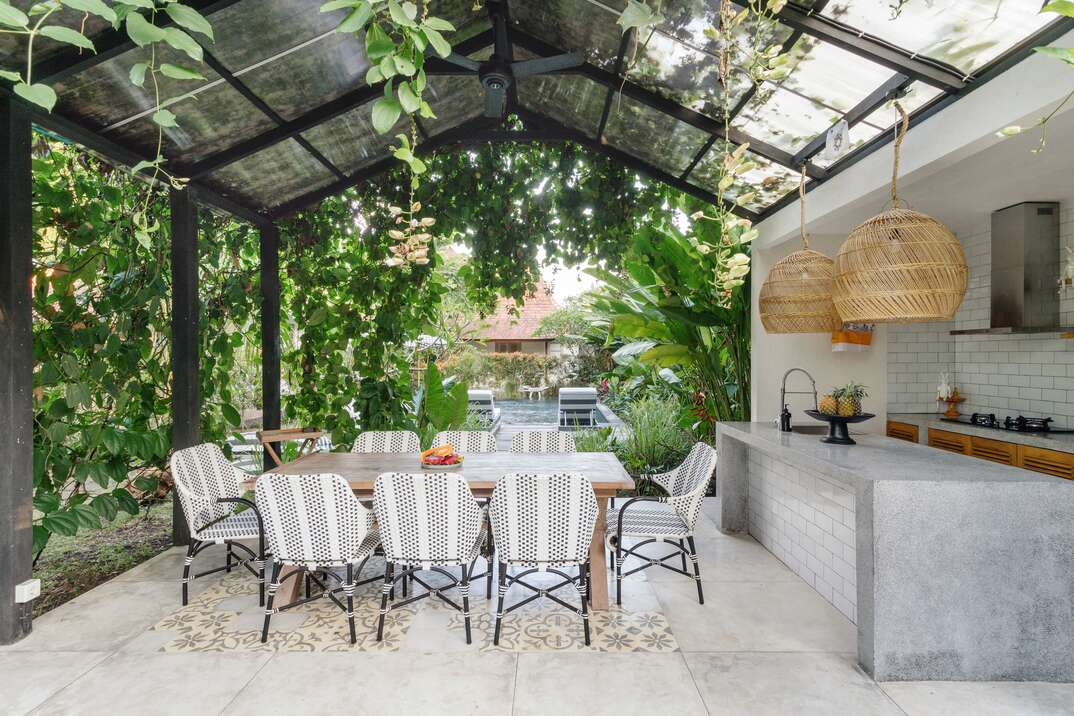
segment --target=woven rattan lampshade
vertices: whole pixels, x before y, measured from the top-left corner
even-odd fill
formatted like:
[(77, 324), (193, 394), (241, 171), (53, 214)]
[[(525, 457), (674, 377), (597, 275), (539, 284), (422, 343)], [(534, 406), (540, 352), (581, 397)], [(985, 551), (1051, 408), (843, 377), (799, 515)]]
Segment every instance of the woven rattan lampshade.
[(882, 213), (857, 226), (841, 248), (837, 257), (834, 298), (836, 308), (844, 321), (873, 323), (888, 322), (914, 322), (952, 319), (967, 290), (968, 270), (964, 253), (958, 240), (942, 223), (922, 213), (904, 208), (895, 208)]
[(828, 333), (839, 329), (842, 323), (833, 302), (834, 261), (823, 254), (809, 249), (805, 231), (804, 190), (805, 172), (803, 168), (799, 187), (803, 249), (796, 251), (780, 260), (773, 266), (760, 290), (759, 307), (761, 321), (767, 333)]
[(896, 188), (899, 160), (899, 149), (908, 127), (908, 116), (896, 101), (895, 106), (902, 118), (896, 137), (892, 187), (892, 208), (864, 222), (854, 229), (838, 253), (835, 263), (834, 303), (843, 321), (866, 323), (904, 323), (952, 319), (967, 290), (968, 270), (964, 253), (958, 240), (946, 226), (925, 214), (900, 206)]
[(824, 254), (808, 249), (802, 249), (783, 258), (772, 267), (760, 291), (759, 302), (760, 318), (767, 333), (797, 333), (830, 332), (839, 329), (842, 323), (832, 300), (832, 290), (834, 275), (834, 261)]

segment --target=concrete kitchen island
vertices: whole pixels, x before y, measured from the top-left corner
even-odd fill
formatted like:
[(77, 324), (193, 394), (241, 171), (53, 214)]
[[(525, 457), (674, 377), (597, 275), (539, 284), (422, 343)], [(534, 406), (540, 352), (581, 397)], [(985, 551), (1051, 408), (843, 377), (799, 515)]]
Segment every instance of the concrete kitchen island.
[(721, 499), (721, 529), (727, 532), (749, 532), (858, 626), (858, 661), (876, 680), (991, 680), (1074, 681), (1074, 482), (875, 435), (853, 435), (858, 445), (842, 446), (820, 443), (823, 432), (782, 432), (768, 423), (720, 423), (718, 427), (718, 488)]

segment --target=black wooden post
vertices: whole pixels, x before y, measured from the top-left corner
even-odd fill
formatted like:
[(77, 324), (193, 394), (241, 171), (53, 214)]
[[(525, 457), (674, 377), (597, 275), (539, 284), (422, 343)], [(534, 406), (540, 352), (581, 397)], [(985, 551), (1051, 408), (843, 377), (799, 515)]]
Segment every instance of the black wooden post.
[(26, 636), (31, 631), (31, 603), (15, 604), (15, 585), (32, 578), (33, 407), (32, 402), (33, 372), (31, 286), (32, 223), (31, 122), (29, 114), (13, 99), (0, 94), (0, 644), (9, 644)]
[[(179, 449), (197, 444), (200, 440), (200, 392), (198, 319), (199, 315), (198, 266), (197, 238), (198, 232), (197, 210), (189, 190), (177, 190), (173, 188), (170, 195), (171, 213), (172, 309), (172, 420), (172, 448)], [(180, 545), (189, 543), (190, 533), (176, 496), (173, 505), (173, 544)]]
[(280, 360), (280, 289), (279, 266), (279, 230), (274, 224), (265, 224), (260, 231), (261, 321), (262, 343), (262, 383), (263, 429), (277, 429), (281, 427)]

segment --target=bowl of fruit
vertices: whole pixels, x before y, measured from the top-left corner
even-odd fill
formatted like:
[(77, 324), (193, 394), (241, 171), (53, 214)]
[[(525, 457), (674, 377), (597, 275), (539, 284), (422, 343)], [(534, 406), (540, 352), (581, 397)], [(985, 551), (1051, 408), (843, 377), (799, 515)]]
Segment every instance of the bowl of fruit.
[(875, 416), (862, 411), (862, 398), (867, 397), (866, 386), (852, 382), (846, 385), (834, 389), (819, 399), (817, 410), (805, 410), (806, 414), (814, 419), (829, 422), (829, 433), (821, 442), (836, 444), (847, 445), (857, 444), (849, 435), (848, 424), (862, 422)]
[(456, 452), (451, 444), (446, 444), (431, 448), (421, 453), (421, 465), (423, 469), (436, 470), (445, 470), (456, 469), (462, 466), (464, 459), (462, 455)]

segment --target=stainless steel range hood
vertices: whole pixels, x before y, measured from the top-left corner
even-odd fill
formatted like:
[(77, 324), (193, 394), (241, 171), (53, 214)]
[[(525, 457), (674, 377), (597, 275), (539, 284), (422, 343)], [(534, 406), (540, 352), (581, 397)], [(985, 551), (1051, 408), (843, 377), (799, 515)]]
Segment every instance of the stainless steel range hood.
[(957, 334), (988, 333), (1033, 333), (1059, 331), (1060, 313), (1057, 287), (1060, 248), (1059, 229), (1059, 204), (1055, 202), (1025, 202), (993, 212), (991, 216), (991, 275), (990, 328), (952, 331)]

